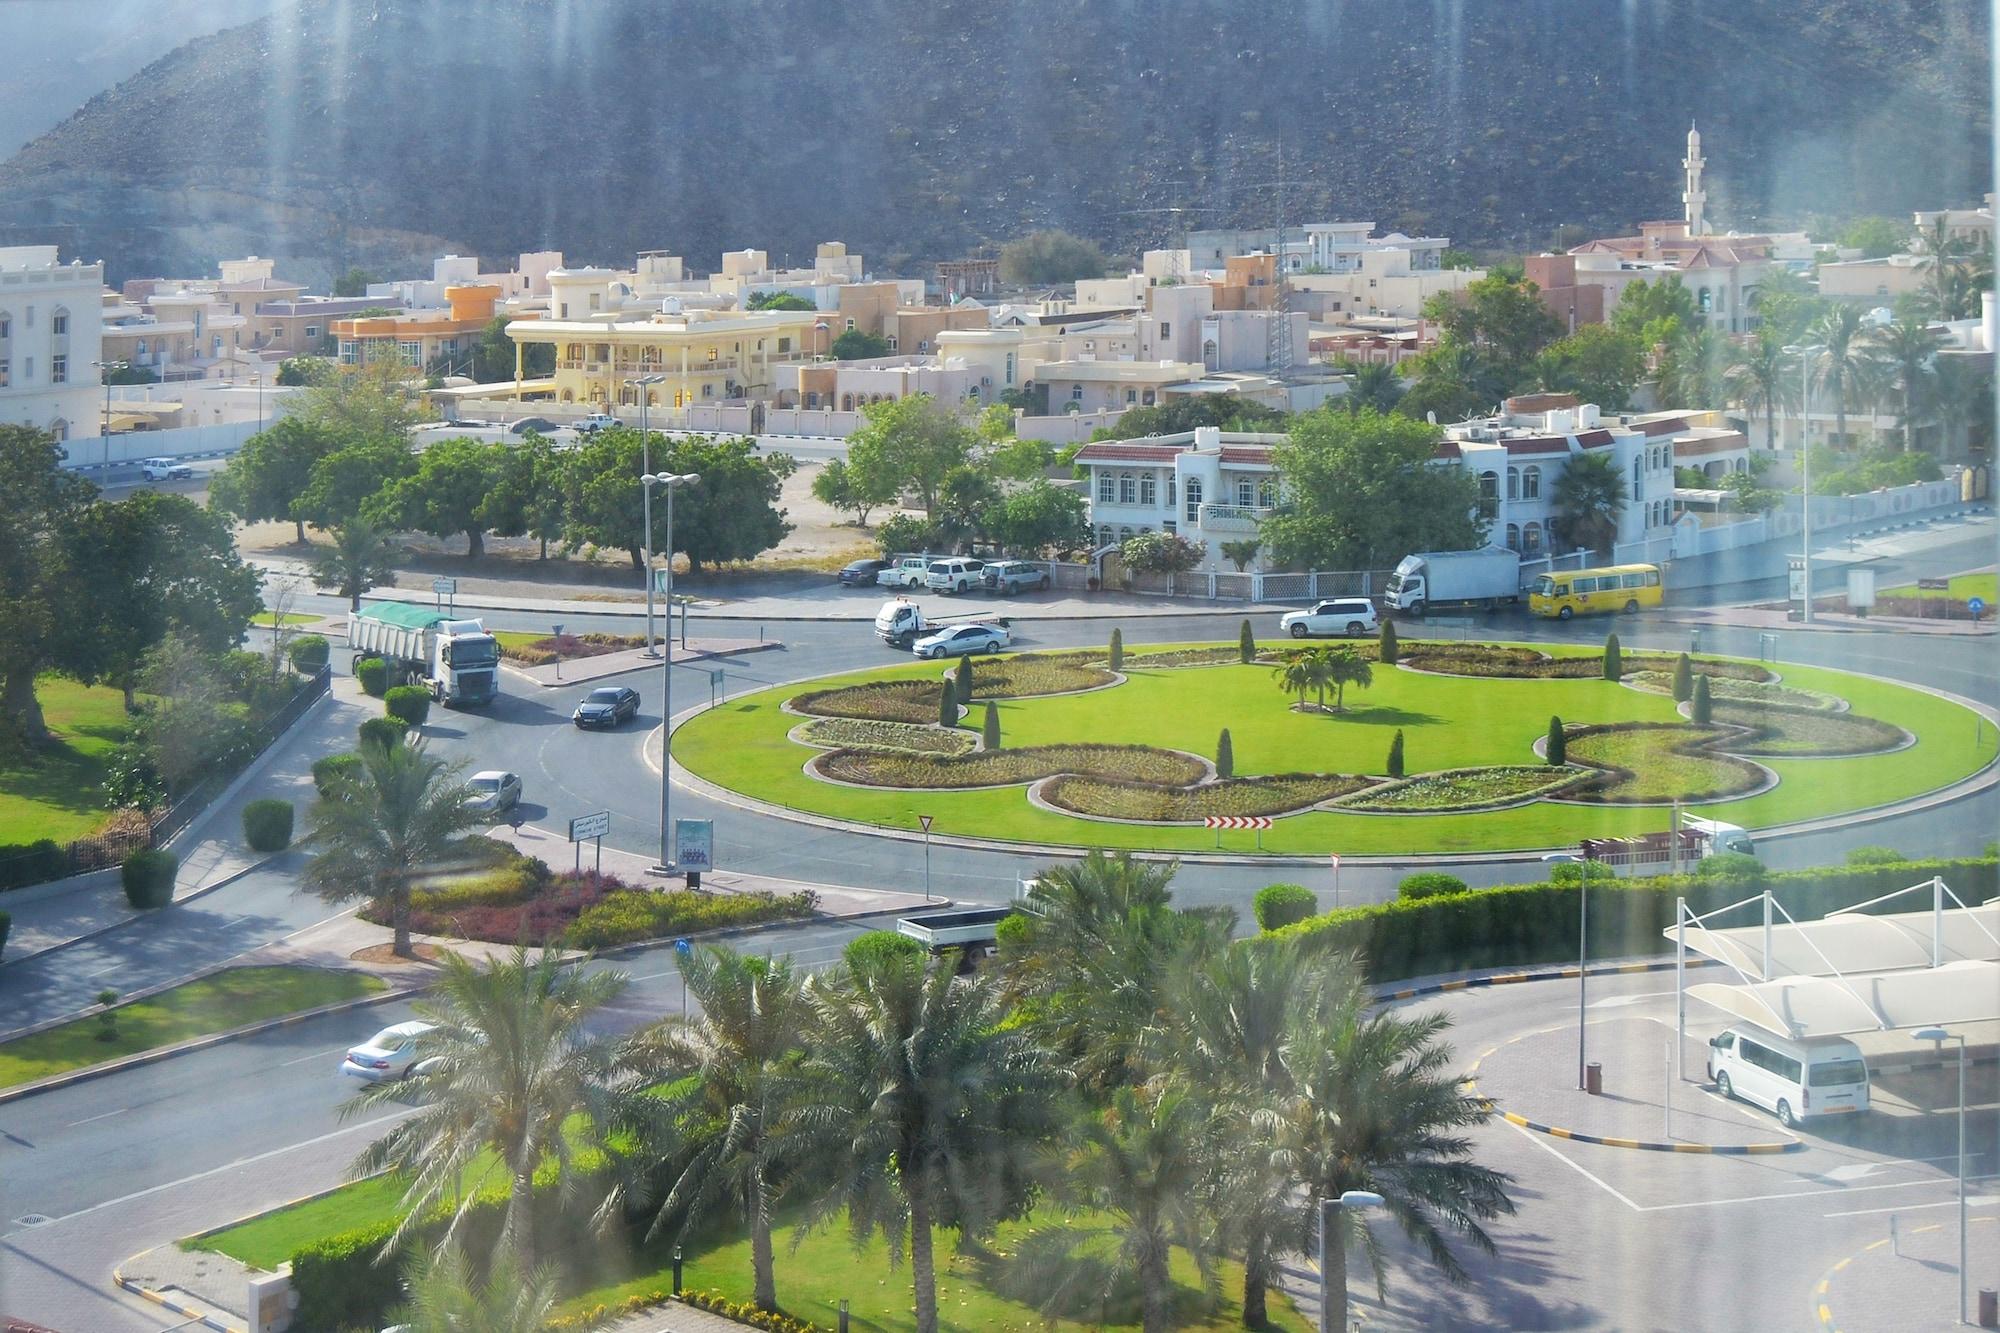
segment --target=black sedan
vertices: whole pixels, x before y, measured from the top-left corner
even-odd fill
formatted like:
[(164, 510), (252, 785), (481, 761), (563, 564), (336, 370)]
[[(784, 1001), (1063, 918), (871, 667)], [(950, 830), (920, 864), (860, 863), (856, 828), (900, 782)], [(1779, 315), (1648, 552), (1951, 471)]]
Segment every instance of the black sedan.
[(852, 561), (839, 571), (837, 577), (839, 584), (843, 586), (862, 586), (873, 587), (877, 585), (879, 572), (889, 567), (889, 562), (882, 559), (865, 558)]
[(639, 706), (639, 695), (628, 687), (604, 687), (593, 690), (578, 705), (572, 714), (576, 727), (615, 727), (624, 721), (636, 717)]

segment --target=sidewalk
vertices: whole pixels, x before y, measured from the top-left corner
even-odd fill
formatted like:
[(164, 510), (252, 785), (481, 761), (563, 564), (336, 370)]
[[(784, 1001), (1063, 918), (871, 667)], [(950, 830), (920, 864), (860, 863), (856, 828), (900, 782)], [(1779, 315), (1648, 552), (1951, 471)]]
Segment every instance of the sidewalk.
[(1993, 621), (1978, 621), (1876, 616), (1866, 618), (1816, 609), (1812, 624), (1790, 619), (1785, 611), (1763, 609), (1757, 606), (1747, 605), (1704, 609), (1671, 610), (1664, 618), (1666, 623), (1696, 626), (1723, 626), (1772, 631), (1850, 633), (1888, 633), (1962, 637), (1991, 637), (1997, 632)]

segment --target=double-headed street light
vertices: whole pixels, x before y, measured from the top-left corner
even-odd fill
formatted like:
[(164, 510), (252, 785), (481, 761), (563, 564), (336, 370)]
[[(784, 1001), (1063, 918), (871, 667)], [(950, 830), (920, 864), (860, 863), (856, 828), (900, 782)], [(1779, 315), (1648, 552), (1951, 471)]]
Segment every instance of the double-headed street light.
[(1957, 1194), (1959, 1247), (1959, 1323), (1968, 1323), (1967, 1168), (1966, 1141), (1966, 1037), (1962, 1034), (1952, 1034), (1940, 1027), (1926, 1027), (1914, 1031), (1911, 1035), (1916, 1040), (1941, 1044), (1947, 1040), (1956, 1040), (1958, 1044), (1958, 1067), (1959, 1085), (1958, 1108)]
[(1789, 345), (1782, 350), (1799, 357), (1801, 369), (1801, 437), (1800, 441), (1802, 545), (1802, 580), (1804, 597), (1801, 623), (1810, 625), (1813, 619), (1812, 554), (1812, 537), (1809, 435), (1810, 373), (1813, 355), (1826, 351), (1823, 345)]
[(110, 462), (110, 438), (111, 392), (112, 384), (105, 372), (129, 369), (129, 363), (125, 361), (106, 361), (101, 360), (90, 363), (99, 370), (105, 397), (104, 414), (100, 433), (104, 437), (105, 447), (104, 463), (107, 467)]
[[(654, 646), (654, 574), (651, 564), (651, 514), (650, 507), (651, 485), (645, 486), (642, 538), (642, 562), (644, 569), (646, 601), (646, 626), (644, 656), (658, 656)], [(636, 388), (639, 405), (641, 409), (642, 473), (650, 477), (650, 447), (647, 426), (648, 388), (664, 381), (665, 375), (651, 374), (630, 381)], [(669, 540), (669, 566), (672, 554)]]
[(1369, 1191), (1349, 1190), (1334, 1198), (1321, 1199), (1319, 1257), (1321, 1273), (1321, 1309), (1319, 1327), (1320, 1333), (1346, 1333), (1347, 1298), (1344, 1243), (1340, 1248), (1338, 1265), (1333, 1262), (1335, 1228), (1343, 1224), (1341, 1215), (1344, 1210), (1366, 1210), (1382, 1207), (1385, 1201), (1381, 1194)]
[[(660, 847), (659, 864), (653, 868), (657, 873), (668, 874), (674, 870), (670, 846), (671, 735), (673, 719), (672, 692), (672, 637), (670, 633), (666, 638), (662, 655), (664, 696), (662, 729)], [(648, 473), (640, 478), (646, 494), (649, 515), (651, 490), (658, 485), (666, 491), (666, 540), (667, 552), (665, 590), (671, 614), (672, 596), (674, 492), (681, 487), (699, 483), (699, 474)], [(649, 642), (651, 636), (649, 591)], [(651, 586), (651, 573), (649, 564), (649, 590)]]

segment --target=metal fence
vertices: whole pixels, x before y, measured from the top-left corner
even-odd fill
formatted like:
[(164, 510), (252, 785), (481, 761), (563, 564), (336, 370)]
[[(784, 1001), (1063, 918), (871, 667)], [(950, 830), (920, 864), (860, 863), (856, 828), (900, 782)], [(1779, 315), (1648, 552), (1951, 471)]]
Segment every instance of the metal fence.
[(1114, 560), (1108, 580), (1100, 565), (1088, 562), (1032, 561), (1049, 571), (1052, 588), (1058, 591), (1093, 591), (1104, 585), (1115, 591), (1209, 601), (1312, 601), (1329, 597), (1372, 596), (1381, 591), (1391, 571), (1322, 571), (1298, 573), (1263, 573), (1230, 571), (1173, 573), (1146, 572), (1120, 573)]
[(66, 843), (47, 842), (9, 848), (0, 857), (0, 888), (14, 888), (120, 866), (135, 852), (161, 846), (187, 827), (227, 788), (228, 784), (289, 730), (330, 689), (331, 669), (324, 666), (300, 685), (286, 703), (256, 726), (254, 745), (246, 749), (241, 764), (210, 774), (162, 810), (151, 813), (144, 826), (137, 823)]

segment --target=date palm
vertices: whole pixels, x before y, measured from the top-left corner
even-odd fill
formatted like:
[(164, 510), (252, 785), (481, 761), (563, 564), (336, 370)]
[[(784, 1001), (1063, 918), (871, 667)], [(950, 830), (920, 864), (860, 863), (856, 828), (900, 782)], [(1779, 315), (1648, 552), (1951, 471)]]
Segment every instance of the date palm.
[(460, 768), (428, 754), (421, 742), (386, 744), (362, 744), (360, 768), (334, 776), (307, 813), (308, 847), (313, 851), (302, 875), (302, 886), (333, 902), (362, 898), (388, 902), (394, 934), (393, 952), (400, 957), (413, 957), (410, 935), (410, 894), (422, 880), (466, 867), (476, 860), (469, 830), (483, 822), (481, 814), (468, 807)]
[(773, 1208), (786, 1182), (785, 1141), (776, 1131), (783, 1108), (784, 1080), (799, 1060), (801, 1031), (806, 1014), (799, 975), (788, 961), (741, 955), (722, 947), (707, 947), (676, 959), (684, 985), (701, 1010), (692, 1022), (672, 1018), (635, 1037), (631, 1062), (645, 1084), (668, 1089), (662, 1096), (641, 1100), (657, 1140), (694, 1149), (665, 1194), (649, 1234), (657, 1234), (670, 1218), (680, 1217), (683, 1235), (717, 1207), (725, 1207), (742, 1218), (750, 1234), (755, 1302), (759, 1309), (777, 1311), (771, 1237)]
[(1835, 444), (1846, 448), (1846, 416), (1849, 405), (1865, 401), (1877, 383), (1877, 367), (1861, 322), (1862, 312), (1853, 306), (1841, 306), (1829, 311), (1807, 335), (1819, 348), (1811, 354), (1809, 374), (1817, 391), (1832, 394), (1836, 413)]
[[(407, 1303), (395, 1313), (396, 1324), (412, 1333), (539, 1333), (547, 1327), (561, 1298), (560, 1274), (548, 1264), (525, 1274), (503, 1255), (489, 1266), (484, 1283), (477, 1283), (460, 1251), (452, 1249), (437, 1257), (420, 1256), (413, 1261), (406, 1279)], [(603, 1320), (585, 1314), (581, 1324), (565, 1323), (566, 1328), (590, 1329), (600, 1326)]]
[(1311, 651), (1303, 651), (1290, 654), (1273, 669), (1273, 677), (1283, 691), (1297, 697), (1299, 710), (1304, 711), (1306, 695), (1316, 684)]
[(314, 557), (314, 576), (320, 586), (334, 588), (339, 596), (349, 597), (351, 612), (359, 612), (361, 595), (380, 583), (391, 580), (394, 576), (396, 548), (391, 533), (357, 516), (331, 529), (331, 543)]
[(1760, 330), (1750, 344), (1740, 349), (1724, 374), (1732, 397), (1748, 411), (1762, 413), (1767, 425), (1767, 449), (1776, 449), (1775, 419), (1779, 410), (1797, 401), (1797, 380), (1796, 367), (1775, 330), (1765, 328)]
[(1866, 348), (1875, 357), (1877, 372), (1886, 385), (1896, 391), (1901, 401), (1901, 429), (1903, 453), (1913, 450), (1918, 403), (1935, 377), (1935, 357), (1943, 342), (1938, 334), (1921, 320), (1900, 319), (1887, 325), (1871, 329), (1866, 336)]
[(786, 1130), (832, 1182), (812, 1209), (813, 1221), (826, 1221), (845, 1207), (857, 1246), (879, 1228), (899, 1263), (907, 1240), (917, 1333), (938, 1333), (933, 1227), (948, 1224), (970, 1238), (983, 1234), (1007, 1207), (1025, 1155), (1048, 1131), (1058, 1075), (1050, 1055), (1019, 1030), (1002, 1027), (1008, 1015), (996, 983), (981, 975), (960, 982), (949, 966), (931, 967), (923, 956), (883, 954), (847, 970), (811, 978), (803, 988), (810, 1015), (805, 1066)]
[[(477, 965), (449, 952), (443, 955), (443, 972), (428, 998), (415, 1004), (417, 1016), (434, 1026), (415, 1040), (416, 1069), (406, 1086), (387, 1082), (370, 1086), (342, 1106), (343, 1119), (416, 1100), (419, 1108), (361, 1154), (353, 1166), (357, 1176), (393, 1169), (408, 1181), (399, 1206), (405, 1218), (388, 1244), (393, 1248), (449, 1200), (458, 1199), (437, 1245), (442, 1253), (489, 1184), (504, 1181), (508, 1196), (501, 1239), (523, 1272), (535, 1264), (534, 1183), (538, 1170), (552, 1166), (558, 1193), (575, 1193), (585, 1177), (576, 1166), (581, 1153), (601, 1151), (600, 1131), (618, 1119), (622, 1058), (615, 1044), (587, 1033), (586, 1024), (626, 989), (624, 973), (567, 966), (554, 950), (532, 956), (524, 945), (508, 954)], [(595, 1209), (600, 1220), (610, 1212), (613, 1196)]]
[(1973, 248), (1965, 239), (1951, 234), (1945, 215), (1940, 213), (1928, 227), (1919, 232), (1915, 249), (1930, 260), (1925, 276), (1927, 290), (1939, 318), (1953, 318), (1962, 299), (1960, 273), (1973, 253)]
[(1683, 330), (1667, 344), (1656, 365), (1655, 380), (1663, 406), (1688, 409), (1707, 409), (1716, 406), (1723, 397), (1726, 371), (1730, 356), (1730, 343), (1722, 334), (1698, 325)]
[[(1364, 689), (1372, 686), (1372, 667), (1353, 646), (1342, 645), (1317, 649), (1312, 655), (1316, 660), (1313, 668), (1316, 685), (1333, 688), (1336, 694), (1335, 713), (1344, 711), (1344, 690), (1350, 685)], [(1325, 707), (1321, 693), (1321, 708)]]

